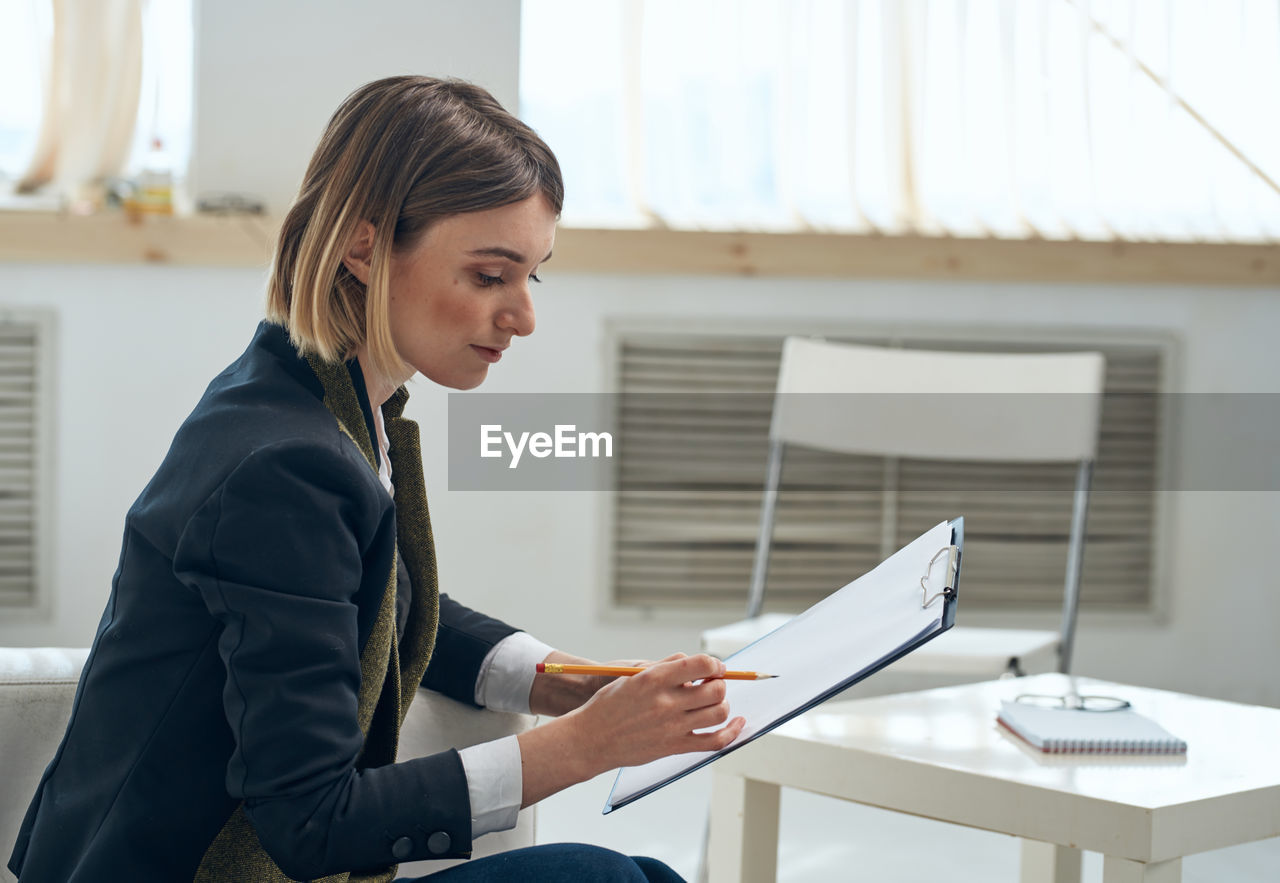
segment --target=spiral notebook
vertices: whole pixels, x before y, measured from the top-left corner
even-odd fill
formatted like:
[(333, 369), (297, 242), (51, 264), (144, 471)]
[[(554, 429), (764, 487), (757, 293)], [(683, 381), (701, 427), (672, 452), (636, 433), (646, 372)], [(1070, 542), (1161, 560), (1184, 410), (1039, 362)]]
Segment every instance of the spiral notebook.
[(1155, 721), (1130, 708), (1111, 711), (1091, 711), (1045, 707), (1024, 703), (1005, 701), (996, 720), (1001, 726), (1042, 752), (1055, 754), (1076, 753), (1101, 754), (1185, 754), (1188, 744), (1171, 733)]

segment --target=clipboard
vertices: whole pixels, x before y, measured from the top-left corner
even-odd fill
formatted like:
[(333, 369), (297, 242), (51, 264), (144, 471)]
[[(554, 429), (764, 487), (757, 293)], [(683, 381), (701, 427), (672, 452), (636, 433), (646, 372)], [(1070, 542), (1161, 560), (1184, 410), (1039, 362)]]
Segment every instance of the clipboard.
[(779, 677), (762, 681), (725, 681), (731, 716), (744, 715), (748, 723), (732, 744), (717, 752), (699, 752), (676, 755), (620, 770), (602, 813), (607, 814), (637, 800), (751, 742), (877, 672), (951, 628), (955, 619), (963, 544), (963, 517), (935, 526), (871, 570), (791, 620), (725, 660), (731, 669), (766, 671)]

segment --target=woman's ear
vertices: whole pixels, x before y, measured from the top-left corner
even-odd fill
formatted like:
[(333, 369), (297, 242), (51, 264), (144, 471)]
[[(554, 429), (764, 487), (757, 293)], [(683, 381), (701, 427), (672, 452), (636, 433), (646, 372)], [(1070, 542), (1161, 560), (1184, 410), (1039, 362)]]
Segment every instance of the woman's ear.
[(371, 275), (371, 262), (374, 244), (375, 232), (374, 226), (368, 220), (362, 220), (358, 224), (349, 241), (343, 256), (343, 264), (359, 281), (367, 286)]

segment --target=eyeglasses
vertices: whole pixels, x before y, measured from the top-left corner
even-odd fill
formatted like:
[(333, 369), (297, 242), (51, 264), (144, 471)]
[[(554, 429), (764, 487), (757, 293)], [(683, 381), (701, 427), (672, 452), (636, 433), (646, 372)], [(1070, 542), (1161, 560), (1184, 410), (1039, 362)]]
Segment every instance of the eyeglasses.
[(1072, 693), (1063, 695), (1023, 694), (1016, 697), (1015, 702), (1040, 707), (1067, 710), (1076, 710), (1094, 712), (1109, 712), (1121, 710), (1131, 707), (1131, 702), (1116, 697), (1089, 695), (1080, 695)]

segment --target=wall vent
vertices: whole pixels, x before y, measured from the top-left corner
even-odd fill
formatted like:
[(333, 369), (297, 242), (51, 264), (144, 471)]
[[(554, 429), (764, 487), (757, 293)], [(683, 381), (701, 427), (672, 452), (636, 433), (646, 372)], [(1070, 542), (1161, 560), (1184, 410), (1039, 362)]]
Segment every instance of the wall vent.
[[(745, 607), (767, 455), (767, 434), (783, 336), (651, 332), (615, 329), (619, 432), (611, 557), (612, 605), (623, 608), (715, 608), (736, 612)], [(792, 447), (784, 461), (765, 609), (799, 611), (866, 570), (944, 517), (966, 516), (965, 603), (970, 610), (1050, 611), (1060, 609), (1075, 468), (1073, 464), (973, 464), (841, 456)], [(1083, 610), (1151, 610), (1157, 473), (1163, 460), (1161, 393), (1170, 347), (1167, 340), (1092, 339), (1040, 331), (1003, 339), (927, 335), (823, 334), (826, 339), (914, 348), (1002, 352), (1097, 350), (1107, 356), (1106, 386), (1082, 588)]]
[(51, 512), (52, 492), (53, 342), (54, 314), (50, 311), (0, 309), (0, 610), (7, 614), (25, 610), (32, 611), (46, 608), (52, 524)]

